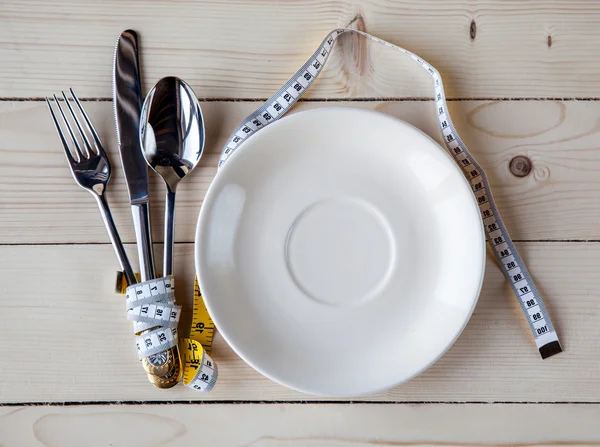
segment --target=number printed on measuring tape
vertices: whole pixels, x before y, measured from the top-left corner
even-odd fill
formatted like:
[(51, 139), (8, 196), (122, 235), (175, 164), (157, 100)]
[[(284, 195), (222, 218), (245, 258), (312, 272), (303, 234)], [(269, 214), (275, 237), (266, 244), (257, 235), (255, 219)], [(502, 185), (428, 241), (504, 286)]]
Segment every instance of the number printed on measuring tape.
[(149, 303), (162, 301), (167, 302), (175, 302), (175, 285), (173, 276), (167, 276), (169, 277), (160, 278), (132, 285), (126, 288), (126, 303), (127, 309), (129, 309)]
[(184, 385), (201, 392), (209, 392), (214, 386), (218, 377), (218, 370), (217, 366), (199, 341), (182, 337), (179, 342), (179, 348), (184, 366), (184, 370), (183, 381)]
[(136, 341), (138, 356), (140, 360), (171, 348), (177, 344), (177, 325), (180, 317), (181, 307), (174, 303), (174, 280), (172, 276), (154, 279), (129, 286), (126, 290), (127, 319), (134, 321), (134, 331), (137, 335)]
[(196, 276), (194, 284), (194, 294), (192, 320), (190, 332), (190, 338), (199, 342), (207, 353), (211, 354), (212, 345), (215, 329), (214, 323), (204, 303), (200, 290), (197, 277)]
[[(158, 302), (156, 303), (151, 303), (129, 309), (127, 315), (127, 319), (137, 322), (144, 323), (150, 327), (158, 326), (173, 327), (177, 327), (180, 317), (181, 307), (173, 303), (164, 303)], [(139, 331), (136, 327), (136, 332), (140, 332)]]
[(180, 317), (181, 307), (175, 304), (175, 285), (173, 276), (169, 276), (132, 285), (126, 288), (126, 296), (127, 318), (133, 321), (134, 333), (138, 335), (145, 331), (158, 326), (176, 328)]
[(177, 328), (157, 328), (157, 329), (149, 331), (137, 336), (136, 341), (139, 360), (157, 354), (177, 345)]
[(445, 145), (470, 182), (480, 211), (487, 239), (526, 317), (542, 358), (547, 358), (562, 351), (557, 334), (538, 290), (514, 245), (501, 218), (491, 193), (490, 184), (484, 171), (476, 161), (460, 138), (449, 115), (441, 76), (434, 67), (421, 58), (409, 51), (361, 31), (349, 29), (336, 29), (329, 34), (309, 59), (295, 74), (292, 78), (235, 129), (222, 150), (219, 164), (220, 168), (243, 142), (250, 136), (283, 116), (302, 96), (315, 81), (330, 55), (333, 47), (339, 36), (346, 33), (357, 34), (405, 54), (422, 67), (432, 78), (434, 86), (434, 98), (439, 126)]
[(207, 393), (215, 386), (218, 376), (218, 370), (217, 366), (210, 356), (215, 327), (205, 305), (200, 291), (197, 276), (194, 282), (194, 294), (192, 324), (189, 338), (178, 339), (177, 328), (181, 313), (181, 307), (174, 303), (174, 293), (175, 287), (173, 277), (163, 277), (126, 287), (123, 291), (119, 286), (118, 290), (126, 294), (127, 314), (128, 319), (134, 321), (134, 329), (137, 336), (136, 342), (139, 359), (152, 356), (178, 345), (182, 361), (184, 385), (201, 392)]

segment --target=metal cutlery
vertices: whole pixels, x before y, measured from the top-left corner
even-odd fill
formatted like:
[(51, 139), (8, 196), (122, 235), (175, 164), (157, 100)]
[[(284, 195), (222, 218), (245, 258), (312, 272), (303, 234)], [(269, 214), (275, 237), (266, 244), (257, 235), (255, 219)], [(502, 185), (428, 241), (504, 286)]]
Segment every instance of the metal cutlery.
[(148, 182), (147, 167), (140, 149), (139, 136), (139, 123), (142, 104), (142, 96), (139, 64), (137, 35), (134, 31), (126, 30), (120, 36), (115, 47), (113, 78), (113, 102), (117, 139), (131, 205), (139, 257), (142, 281), (153, 279), (155, 274), (150, 226)]
[[(152, 92), (142, 127), (140, 123), (142, 100), (137, 35), (134, 31), (127, 30), (120, 35), (115, 49), (113, 87), (114, 110), (118, 143), (131, 205), (136, 236), (142, 281), (147, 281), (155, 278), (149, 215), (148, 168), (145, 157), (151, 153), (141, 153), (140, 132), (146, 137), (145, 142), (154, 146), (146, 148), (155, 152), (147, 161), (164, 179), (168, 188), (165, 231), (165, 275), (173, 275), (173, 243), (175, 191), (179, 180), (192, 170), (201, 156), (204, 144), (204, 127), (201, 111), (195, 96), (187, 84), (175, 78), (161, 82)], [(79, 186), (91, 193), (96, 199), (116, 254), (128, 284), (136, 284), (137, 280), (126, 254), (105, 197), (106, 188), (111, 176), (111, 166), (98, 135), (74, 91), (70, 89), (72, 100), (63, 91), (60, 99), (55, 95), (46, 101), (74, 178)], [(176, 344), (171, 348), (142, 359), (142, 363), (150, 381), (159, 388), (170, 388), (179, 382), (182, 372), (181, 358)], [(167, 103), (173, 99), (176, 103), (161, 111), (173, 128), (161, 127), (158, 122), (146, 122), (147, 118), (156, 119), (157, 113), (155, 100), (161, 99)], [(136, 329), (136, 334), (144, 333), (155, 328), (147, 323)], [(165, 148), (165, 139), (176, 144)], [(152, 129), (158, 130), (160, 136), (156, 138), (157, 134), (150, 135)], [(177, 110), (172, 109), (174, 105), (179, 106)], [(164, 169), (157, 167), (158, 162)]]
[[(142, 281), (146, 281), (155, 278), (149, 211), (148, 168), (141, 151), (139, 135), (139, 127), (142, 104), (142, 91), (140, 75), (138, 34), (131, 30), (127, 30), (121, 33), (115, 48), (113, 74), (113, 102), (118, 144), (130, 200), (135, 230)], [(178, 348), (174, 346), (166, 351), (144, 358), (142, 364), (153, 384), (161, 388), (169, 388), (176, 385), (182, 373), (181, 364)]]
[[(46, 98), (56, 129), (64, 149), (67, 160), (73, 176), (78, 185), (92, 194), (96, 200), (120, 265), (129, 284), (133, 284), (137, 282), (111, 214), (105, 194), (107, 186), (111, 176), (111, 165), (96, 131), (74, 91), (70, 89), (72, 100), (69, 99), (63, 90), (62, 98), (68, 109), (69, 119), (61, 105), (61, 101), (54, 95), (54, 101)], [(62, 118), (63, 125), (61, 125), (53, 106), (53, 101)], [(76, 104), (77, 113), (73, 107), (72, 102)], [(76, 131), (72, 128), (74, 123)]]
[(174, 77), (167, 77), (160, 80), (148, 94), (143, 106), (140, 121), (140, 139), (143, 153), (149, 166), (164, 180), (167, 188), (165, 207), (164, 250), (164, 275), (173, 274), (174, 230), (174, 224), (176, 189), (180, 181), (193, 170), (198, 163), (203, 153), (205, 134), (203, 115), (197, 99), (191, 87), (181, 79)]

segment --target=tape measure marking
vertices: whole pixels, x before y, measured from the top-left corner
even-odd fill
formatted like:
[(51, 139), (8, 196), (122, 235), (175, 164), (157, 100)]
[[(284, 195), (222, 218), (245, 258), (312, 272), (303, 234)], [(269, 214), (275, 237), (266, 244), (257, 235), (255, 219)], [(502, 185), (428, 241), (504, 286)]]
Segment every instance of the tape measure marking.
[(129, 309), (146, 304), (162, 301), (169, 302), (175, 302), (175, 285), (173, 277), (169, 275), (169, 277), (160, 278), (140, 283), (127, 287), (126, 292), (126, 303), (127, 309)]
[(190, 338), (199, 341), (206, 352), (210, 355), (214, 335), (215, 327), (214, 323), (205, 305), (200, 291), (197, 276), (194, 282), (194, 290), (193, 313), (192, 323), (190, 333)]
[(227, 141), (221, 153), (219, 165), (220, 168), (242, 143), (250, 136), (281, 117), (295, 104), (315, 81), (329, 57), (333, 46), (340, 35), (346, 33), (357, 34), (401, 52), (408, 56), (422, 67), (433, 78), (435, 102), (439, 125), (446, 147), (471, 183), (474, 195), (479, 206), (487, 240), (500, 264), (503, 272), (515, 295), (527, 320), (542, 358), (546, 358), (562, 351), (557, 334), (538, 290), (516, 249), (501, 218), (492, 196), (490, 185), (485, 172), (470, 153), (460, 138), (449, 115), (442, 81), (439, 72), (431, 65), (421, 58), (409, 51), (363, 32), (350, 29), (336, 29), (329, 34), (305, 64), (274, 94), (261, 106), (238, 126)]
[[(177, 327), (180, 318), (181, 306), (171, 303), (151, 303), (129, 309), (127, 314), (127, 318), (138, 323), (144, 323), (152, 327), (158, 326), (171, 327)], [(139, 332), (136, 327), (136, 332)]]
[(159, 328), (149, 331), (136, 337), (138, 356), (140, 360), (147, 357), (157, 354), (177, 345), (177, 328), (165, 328), (159, 327)]
[(191, 325), (190, 338), (181, 338), (179, 341), (179, 348), (184, 366), (183, 381), (184, 385), (190, 388), (206, 393), (212, 390), (215, 385), (218, 378), (218, 367), (210, 356), (214, 334), (215, 326), (204, 303), (200, 290), (197, 277), (194, 282), (194, 294), (192, 324)]
[[(181, 306), (175, 305), (175, 284), (172, 276), (127, 286), (122, 272), (118, 272), (115, 290), (119, 293), (126, 294), (127, 318), (133, 321), (139, 360), (153, 356), (177, 345), (181, 354), (184, 385), (201, 392), (208, 392), (215, 386), (218, 376), (218, 368), (210, 356), (215, 327), (202, 298), (197, 278), (195, 278), (193, 312), (190, 338), (177, 338), (177, 327), (181, 314)], [(140, 332), (152, 328), (156, 328), (142, 334)]]
[(203, 392), (209, 392), (214, 386), (218, 377), (218, 370), (217, 366), (203, 348), (202, 344), (196, 340), (184, 338), (180, 340), (179, 346), (182, 353), (182, 359), (186, 366), (183, 378), (184, 385), (193, 389)]

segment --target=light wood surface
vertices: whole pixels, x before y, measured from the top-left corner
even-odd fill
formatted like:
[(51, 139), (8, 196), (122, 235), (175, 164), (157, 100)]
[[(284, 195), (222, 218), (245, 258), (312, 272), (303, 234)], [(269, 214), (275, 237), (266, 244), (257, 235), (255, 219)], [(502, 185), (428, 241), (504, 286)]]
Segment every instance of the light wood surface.
[[(451, 113), (462, 138), (488, 173), (493, 186), (493, 192), (513, 238), (519, 240), (545, 240), (600, 239), (600, 194), (596, 193), (600, 186), (600, 154), (596, 150), (600, 134), (600, 102), (554, 101), (468, 101), (450, 103)], [(109, 242), (94, 201), (74, 184), (45, 104), (40, 102), (0, 102), (0, 149), (4, 155), (0, 168), (0, 187), (5, 192), (0, 200), (11, 212), (0, 213), (0, 243), (66, 243)], [(215, 173), (219, 152), (235, 126), (261, 104), (250, 102), (204, 102), (202, 106), (206, 117), (207, 147), (200, 166), (178, 189), (177, 226), (176, 239), (181, 242), (193, 242), (196, 222), (202, 199)], [(124, 241), (135, 242), (125, 185), (116, 143), (111, 102), (85, 103), (113, 163), (113, 174), (108, 196), (117, 223)], [(416, 126), (441, 143), (432, 101), (406, 102), (307, 102), (299, 104), (292, 113), (310, 108), (335, 106), (367, 108), (394, 115)], [(151, 174), (154, 240), (162, 241), (164, 184), (157, 176)], [(516, 156), (528, 156), (534, 166), (531, 174), (523, 179), (510, 173), (509, 162)]]
[[(435, 65), (446, 77), (448, 96), (458, 98), (523, 97), (598, 97), (600, 86), (600, 64), (597, 57), (600, 35), (597, 31), (600, 12), (594, 1), (531, 0), (527, 1), (461, 0), (410, 1), (380, 0), (370, 2), (297, 0), (275, 3), (267, 0), (217, 1), (166, 1), (109, 0), (100, 2), (62, 0), (5, 0), (0, 5), (2, 24), (0, 28), (0, 97), (41, 97), (57, 89), (72, 86), (84, 97), (110, 97), (112, 54), (117, 35), (125, 28), (137, 29), (141, 35), (143, 72), (146, 88), (166, 75), (177, 75), (187, 80), (201, 97), (220, 98), (266, 98), (301, 65), (330, 30), (338, 27), (353, 26), (409, 49)], [(343, 52), (337, 54), (319, 83), (308, 95), (317, 98), (431, 96), (428, 79), (419, 70), (390, 50), (369, 44), (364, 47), (348, 38)]]
[[(409, 0), (336, 1), (294, 0), (273, 3), (265, 0), (218, 1), (114, 0), (91, 2), (69, 0), (7, 0), (0, 2), (0, 386), (0, 446), (157, 446), (166, 445), (253, 446), (600, 446), (600, 340), (596, 335), (600, 310), (600, 181), (600, 122), (599, 3), (591, 1)], [(78, 91), (114, 163), (109, 199), (124, 241), (134, 242), (125, 186), (116, 148), (111, 103), (111, 70), (114, 45), (119, 32), (128, 27), (140, 32), (143, 83), (146, 90), (164, 75), (178, 75), (190, 83), (203, 102), (207, 128), (207, 152), (199, 169), (178, 189), (176, 267), (184, 311), (183, 328), (190, 322), (194, 229), (202, 199), (216, 171), (217, 156), (230, 131), (276, 89), (307, 59), (330, 29), (347, 26), (363, 30), (411, 50), (435, 65), (444, 77), (451, 115), (464, 141), (488, 173), (502, 215), (544, 297), (559, 332), (564, 352), (542, 362), (515, 300), (496, 265), (489, 258), (482, 294), (472, 319), (455, 345), (430, 369), (412, 381), (384, 393), (359, 399), (370, 403), (337, 402), (288, 390), (251, 370), (217, 334), (212, 357), (220, 364), (220, 379), (213, 392), (205, 396), (182, 387), (163, 392), (149, 385), (136, 358), (130, 324), (125, 320), (122, 298), (111, 293), (117, 264), (94, 201), (73, 183), (42, 98), (72, 86)], [(431, 98), (431, 79), (405, 56), (349, 35), (341, 40), (314, 88), (293, 111), (332, 106), (369, 108), (400, 117), (440, 141)], [(163, 186), (151, 175), (154, 239), (162, 240)], [(531, 174), (517, 178), (508, 167), (515, 156), (528, 157), (533, 167)]]
[[(1, 400), (5, 402), (67, 401), (280, 400), (325, 400), (321, 397), (298, 394), (265, 378), (241, 361), (218, 334), (215, 339), (212, 356), (219, 366), (219, 382), (208, 396), (181, 386), (168, 392), (149, 386), (137, 360), (131, 326), (124, 316), (123, 297), (111, 294), (117, 265), (110, 245), (51, 245), (47, 246), (0, 246), (0, 270), (7, 279), (0, 308), (9, 316), (0, 327)], [(594, 293), (600, 288), (600, 252), (593, 243), (520, 243), (518, 247), (538, 282), (563, 342), (564, 353), (542, 361), (516, 301), (496, 264), (489, 259), (481, 298), (467, 327), (457, 342), (438, 362), (422, 375), (387, 392), (361, 399), (380, 401), (525, 402), (600, 402), (600, 338), (593, 336), (600, 304)], [(194, 270), (193, 244), (177, 244), (175, 255), (178, 299), (185, 305), (182, 332), (189, 328)]]
[(219, 405), (80, 406), (70, 407), (14, 407), (0, 408), (0, 446), (59, 447), (106, 447), (165, 447), (179, 445), (194, 445), (216, 447), (323, 447), (387, 447), (416, 446), (420, 447), (533, 446), (539, 447), (600, 446), (600, 434), (597, 427), (600, 412), (597, 406), (581, 405), (446, 405), (442, 404), (420, 405), (353, 404), (349, 405), (329, 404), (323, 405), (265, 404)]

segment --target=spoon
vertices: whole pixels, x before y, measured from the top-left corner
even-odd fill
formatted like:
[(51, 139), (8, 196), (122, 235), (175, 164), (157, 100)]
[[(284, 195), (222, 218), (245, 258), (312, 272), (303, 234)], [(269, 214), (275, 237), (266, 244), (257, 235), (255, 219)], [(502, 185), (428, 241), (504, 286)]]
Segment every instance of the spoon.
[(174, 225), (175, 199), (177, 186), (182, 179), (191, 172), (198, 163), (203, 153), (205, 138), (204, 120), (197, 98), (189, 85), (177, 77), (166, 77), (161, 79), (147, 95), (142, 108), (140, 123), (140, 140), (143, 154), (149, 166), (163, 178), (167, 187), (165, 210), (164, 249), (164, 276), (173, 275)]

